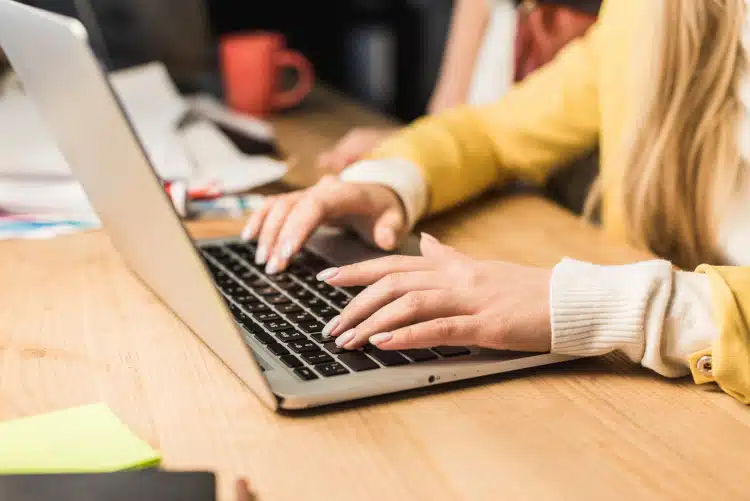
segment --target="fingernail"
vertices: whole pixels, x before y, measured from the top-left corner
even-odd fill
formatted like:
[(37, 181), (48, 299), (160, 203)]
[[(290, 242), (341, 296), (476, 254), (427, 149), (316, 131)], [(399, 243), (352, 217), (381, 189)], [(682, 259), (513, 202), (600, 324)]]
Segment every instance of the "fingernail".
[(395, 231), (391, 228), (386, 228), (382, 230), (382, 242), (386, 250), (392, 249), (396, 246), (397, 240)]
[(336, 339), (335, 344), (339, 347), (343, 347), (351, 341), (352, 341), (356, 334), (353, 328), (340, 336)]
[(266, 274), (272, 275), (278, 273), (280, 266), (281, 263), (278, 257), (274, 256), (275, 257), (272, 257), (265, 269)]
[(246, 226), (242, 231), (240, 237), (241, 239), (245, 241), (249, 241), (251, 239), (252, 235), (251, 233), (252, 229), (250, 226)]
[(378, 346), (391, 340), (393, 336), (391, 333), (382, 333), (371, 336), (368, 341), (373, 345)]
[(292, 243), (288, 242), (283, 245), (283, 246), (281, 250), (281, 254), (282, 258), (286, 260), (287, 259), (291, 258), (291, 257), (293, 253), (293, 248)]
[(332, 278), (338, 273), (339, 269), (340, 268), (329, 268), (320, 272), (316, 277), (318, 281), (326, 281)]
[(337, 327), (340, 321), (340, 315), (330, 320), (323, 328), (322, 333), (324, 338), (329, 338), (334, 329)]
[(267, 252), (268, 254), (267, 247), (264, 245), (259, 245), (256, 254), (255, 260), (255, 264), (260, 265), (265, 264), (265, 263), (267, 259)]
[(433, 242), (439, 243), (438, 239), (431, 235), (425, 232), (422, 232), (421, 235), (422, 238), (429, 240)]

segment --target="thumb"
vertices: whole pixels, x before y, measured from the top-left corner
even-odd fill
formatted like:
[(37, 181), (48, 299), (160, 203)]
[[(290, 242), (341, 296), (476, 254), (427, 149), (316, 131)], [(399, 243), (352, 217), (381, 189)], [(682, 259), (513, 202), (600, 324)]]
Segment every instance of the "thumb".
[(401, 208), (397, 207), (386, 210), (377, 220), (373, 228), (373, 240), (376, 245), (384, 250), (390, 251), (396, 249), (399, 239), (399, 235), (403, 232), (405, 223)]
[(444, 260), (448, 259), (453, 260), (470, 260), (471, 258), (453, 248), (440, 243), (435, 237), (426, 233), (421, 233), (420, 249), (423, 256), (430, 259), (439, 260)]

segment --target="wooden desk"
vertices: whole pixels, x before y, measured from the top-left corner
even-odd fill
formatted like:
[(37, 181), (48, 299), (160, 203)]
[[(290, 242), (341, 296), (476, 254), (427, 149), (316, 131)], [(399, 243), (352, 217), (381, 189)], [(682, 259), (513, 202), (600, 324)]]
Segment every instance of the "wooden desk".
[[(165, 467), (177, 469), (210, 469), (219, 473), (225, 501), (235, 478), (246, 474), (263, 501), (334, 500), (420, 500), (703, 499), (719, 500), (748, 499), (748, 466), (750, 462), (750, 411), (719, 392), (683, 381), (667, 381), (614, 356), (494, 377), (442, 391), (437, 388), (295, 416), (271, 414), (159, 303), (127, 272), (104, 234), (97, 232), (47, 242), (0, 242), (0, 419), (9, 419), (96, 401), (106, 401), (133, 430), (163, 451)], [(424, 225), (437, 236), (474, 255), (552, 266), (563, 254), (604, 263), (628, 262), (643, 256), (606, 240), (601, 234), (548, 203), (528, 196), (502, 200), (488, 199)], [(349, 126), (373, 118), (319, 91), (308, 113), (301, 111), (277, 120), (285, 148), (307, 160)], [(193, 225), (196, 235), (235, 233), (242, 225), (241, 220)]]

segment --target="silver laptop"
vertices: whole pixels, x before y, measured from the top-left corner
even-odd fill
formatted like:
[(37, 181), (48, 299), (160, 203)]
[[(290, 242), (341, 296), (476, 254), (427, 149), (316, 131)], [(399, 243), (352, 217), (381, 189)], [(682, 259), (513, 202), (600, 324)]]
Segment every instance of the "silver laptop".
[(301, 409), (559, 362), (571, 358), (546, 354), (540, 355), (454, 347), (388, 352), (369, 347), (363, 351), (341, 352), (319, 334), (324, 323), (338, 313), (358, 291), (333, 288), (314, 279), (322, 268), (375, 257), (379, 254), (343, 233), (320, 230), (286, 273), (269, 277), (253, 264), (254, 246), (235, 239), (194, 241), (188, 236), (88, 43), (86, 30), (79, 21), (5, 0), (0, 0), (0, 43), (28, 93), (34, 101), (116, 247), (133, 272), (270, 408)]

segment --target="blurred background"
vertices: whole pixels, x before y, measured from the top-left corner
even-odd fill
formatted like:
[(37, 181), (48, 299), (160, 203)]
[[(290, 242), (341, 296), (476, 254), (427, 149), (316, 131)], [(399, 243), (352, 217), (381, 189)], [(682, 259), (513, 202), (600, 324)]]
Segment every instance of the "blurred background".
[(154, 60), (163, 60), (179, 88), (184, 91), (206, 90), (215, 94), (221, 94), (217, 52), (219, 38), (228, 34), (258, 30), (282, 32), (286, 37), (288, 46), (301, 52), (313, 63), (319, 80), (370, 106), (406, 121), (423, 114), (438, 73), (452, 8), (452, 0), (329, 0), (314, 2), (301, 0), (24, 0), (25, 3), (78, 18), (86, 25), (96, 51), (108, 69), (115, 70)]

